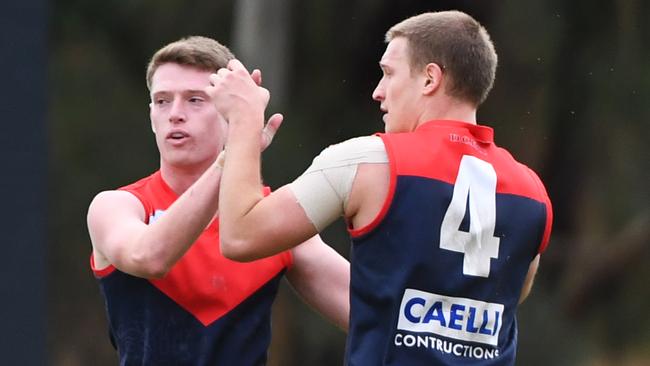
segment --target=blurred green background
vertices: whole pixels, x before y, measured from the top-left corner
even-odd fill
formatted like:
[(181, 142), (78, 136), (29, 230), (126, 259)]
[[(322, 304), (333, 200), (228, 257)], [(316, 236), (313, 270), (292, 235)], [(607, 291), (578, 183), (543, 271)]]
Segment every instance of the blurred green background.
[[(276, 188), (300, 174), (322, 148), (351, 137), (376, 132), (383, 128), (378, 105), (370, 96), (380, 76), (378, 62), (384, 50), (384, 31), (400, 20), (424, 11), (455, 9), (467, 12), (485, 24), (495, 44), (500, 60), (495, 87), (479, 112), (479, 121), (495, 128), (496, 142), (538, 172), (545, 182), (555, 208), (554, 229), (549, 248), (543, 256), (533, 293), (519, 311), (520, 338), (518, 365), (650, 365), (650, 265), (650, 45), (650, 2), (641, 0), (414, 1), (339, 0), (123, 1), (59, 0), (50, 4), (49, 97), (50, 161), (48, 252), (48, 355), (50, 365), (115, 365), (118, 361), (109, 341), (102, 299), (88, 265), (90, 245), (85, 222), (86, 209), (95, 193), (129, 183), (156, 170), (159, 159), (148, 121), (148, 95), (144, 75), (149, 56), (162, 45), (188, 35), (206, 35), (227, 44), (247, 66), (261, 68), (272, 97), (270, 112), (283, 111), (286, 120), (273, 145), (264, 154), (265, 182)], [(270, 365), (342, 365), (345, 335), (305, 306), (285, 283), (275, 305)], [(324, 238), (343, 255), (348, 255), (348, 239), (341, 221), (323, 233)]]

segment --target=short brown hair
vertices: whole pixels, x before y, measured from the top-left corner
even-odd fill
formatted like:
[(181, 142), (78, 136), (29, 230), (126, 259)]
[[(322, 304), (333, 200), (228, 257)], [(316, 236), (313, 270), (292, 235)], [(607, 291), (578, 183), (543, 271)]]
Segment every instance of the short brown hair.
[(198, 36), (190, 36), (171, 43), (158, 50), (152, 57), (147, 67), (146, 78), (147, 86), (150, 90), (153, 75), (159, 66), (168, 63), (175, 63), (180, 65), (191, 66), (201, 70), (214, 71), (227, 66), (227, 63), (235, 57), (228, 48), (215, 40), (206, 37)]
[(494, 83), (498, 59), (491, 39), (484, 27), (469, 15), (459, 11), (442, 11), (425, 13), (411, 17), (391, 27), (386, 34), (386, 43), (398, 37), (406, 37), (410, 56), (410, 66), (412, 72), (422, 69), (429, 63), (437, 63), (444, 72), (448, 74), (450, 82), (447, 86), (446, 92), (453, 97), (468, 101), (478, 106), (485, 100)]

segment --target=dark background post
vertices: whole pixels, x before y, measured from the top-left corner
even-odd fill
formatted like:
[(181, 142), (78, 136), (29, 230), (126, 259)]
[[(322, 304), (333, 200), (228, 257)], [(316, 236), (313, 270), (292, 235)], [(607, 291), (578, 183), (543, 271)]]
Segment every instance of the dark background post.
[(4, 1), (0, 7), (0, 111), (2, 130), (0, 134), (0, 160), (2, 201), (0, 219), (2, 258), (0, 269), (0, 306), (2, 337), (0, 344), (1, 363), (8, 365), (42, 365), (46, 364), (45, 337), (46, 313), (45, 309), (46, 277), (45, 261), (46, 251), (46, 219), (47, 153), (48, 149), (46, 121), (47, 37), (47, 0), (25, 0), (21, 1)]

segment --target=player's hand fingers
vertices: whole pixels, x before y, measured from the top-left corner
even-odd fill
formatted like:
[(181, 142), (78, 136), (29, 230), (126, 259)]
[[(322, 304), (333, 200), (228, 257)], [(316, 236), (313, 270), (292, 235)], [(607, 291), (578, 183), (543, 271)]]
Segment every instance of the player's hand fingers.
[(236, 59), (233, 59), (228, 62), (227, 69), (233, 72), (243, 71), (247, 73), (245, 74), (250, 74), (246, 68), (240, 61)]
[(260, 70), (259, 69), (255, 69), (251, 74), (251, 77), (255, 83), (259, 86), (261, 86), (262, 82), (262, 75)]
[(211, 75), (210, 73), (209, 80), (210, 86), (214, 87), (218, 82), (220, 80), (220, 76), (216, 73), (212, 73)]
[(262, 131), (262, 147), (261, 145), (262, 150), (266, 149), (271, 143), (274, 137), (283, 121), (283, 114), (277, 113), (271, 116), (268, 120), (265, 126)]

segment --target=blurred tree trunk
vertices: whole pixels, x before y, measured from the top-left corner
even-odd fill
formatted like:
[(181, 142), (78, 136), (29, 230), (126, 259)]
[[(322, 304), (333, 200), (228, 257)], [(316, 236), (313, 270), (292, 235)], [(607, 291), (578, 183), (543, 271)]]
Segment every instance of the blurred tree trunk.
[[(257, 68), (262, 71), (263, 86), (271, 91), (271, 99), (267, 115), (284, 107), (287, 96), (289, 58), (290, 0), (263, 1), (259, 0), (236, 0), (233, 23), (233, 37), (231, 45), (236, 57), (242, 61), (249, 71)], [(273, 333), (272, 342), (269, 352), (269, 366), (293, 364), (290, 348), (293, 340), (288, 326), (291, 322), (290, 305), (286, 297), (288, 291), (280, 291), (273, 312)]]
[(271, 91), (271, 99), (270, 104), (272, 110), (284, 105), (287, 95), (288, 76), (287, 71), (289, 65), (290, 23), (290, 0), (261, 1), (257, 0), (237, 0), (235, 7), (234, 28), (232, 45), (236, 55), (250, 71), (258, 67), (262, 72), (264, 86)]

